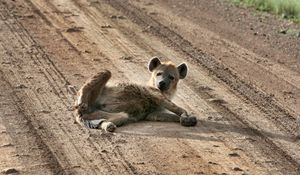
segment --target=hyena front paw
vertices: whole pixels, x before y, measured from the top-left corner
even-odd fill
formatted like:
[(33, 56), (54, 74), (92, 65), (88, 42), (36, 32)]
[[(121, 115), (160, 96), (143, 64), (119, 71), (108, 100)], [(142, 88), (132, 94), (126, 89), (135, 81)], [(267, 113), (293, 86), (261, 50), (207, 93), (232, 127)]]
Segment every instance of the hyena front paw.
[(110, 122), (102, 122), (101, 125), (101, 129), (102, 129), (108, 132), (114, 132), (116, 128), (116, 125), (114, 123)]
[(189, 126), (194, 126), (197, 124), (197, 120), (196, 117), (192, 116), (181, 116), (180, 119), (180, 123), (182, 126), (191, 127)]

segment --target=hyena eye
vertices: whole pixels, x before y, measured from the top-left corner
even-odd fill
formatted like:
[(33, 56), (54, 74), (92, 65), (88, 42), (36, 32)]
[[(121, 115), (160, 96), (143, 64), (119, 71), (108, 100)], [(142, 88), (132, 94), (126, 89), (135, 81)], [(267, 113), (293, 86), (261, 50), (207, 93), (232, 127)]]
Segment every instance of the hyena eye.
[(160, 72), (156, 74), (158, 75), (156, 76), (161, 76), (162, 74), (162, 72)]
[(176, 79), (175, 78), (174, 76), (170, 75), (169, 74), (169, 79), (172, 80)]

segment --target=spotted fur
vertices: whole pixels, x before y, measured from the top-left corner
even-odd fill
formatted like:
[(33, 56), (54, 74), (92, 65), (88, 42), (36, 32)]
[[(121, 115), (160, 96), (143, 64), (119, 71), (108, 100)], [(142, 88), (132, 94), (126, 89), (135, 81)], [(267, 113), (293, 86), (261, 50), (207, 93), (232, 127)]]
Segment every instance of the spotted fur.
[(90, 128), (100, 128), (110, 132), (114, 131), (117, 126), (121, 126), (132, 122), (136, 122), (142, 120), (146, 120), (172, 122), (181, 122), (182, 125), (187, 126), (194, 126), (197, 122), (195, 117), (190, 117), (185, 110), (170, 101), (175, 94), (177, 87), (178, 80), (185, 78), (188, 69), (184, 63), (176, 67), (172, 62), (162, 62), (156, 57), (149, 62), (149, 69), (152, 73), (151, 77), (147, 86), (143, 86), (134, 84), (124, 83), (113, 86), (107, 86), (106, 84), (111, 77), (111, 72), (107, 70), (98, 73), (87, 81), (78, 92), (78, 98), (75, 103), (76, 111), (76, 121), (79, 123), (83, 123)]

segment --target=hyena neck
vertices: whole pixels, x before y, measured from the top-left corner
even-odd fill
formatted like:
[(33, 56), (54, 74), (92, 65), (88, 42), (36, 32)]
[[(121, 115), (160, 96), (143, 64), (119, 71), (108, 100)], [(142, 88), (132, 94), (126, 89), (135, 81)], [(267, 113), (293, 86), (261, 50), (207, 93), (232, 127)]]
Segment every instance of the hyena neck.
[(175, 90), (174, 92), (170, 92), (166, 91), (168, 92), (162, 92), (163, 95), (170, 100), (172, 100), (175, 94)]

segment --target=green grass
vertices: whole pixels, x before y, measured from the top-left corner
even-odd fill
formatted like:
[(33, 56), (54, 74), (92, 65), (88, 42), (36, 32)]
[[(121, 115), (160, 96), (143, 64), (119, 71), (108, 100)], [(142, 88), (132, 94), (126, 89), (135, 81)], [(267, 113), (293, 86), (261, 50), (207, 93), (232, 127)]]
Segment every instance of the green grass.
[(285, 18), (288, 18), (293, 20), (299, 23), (300, 21), (300, 0), (230, 0), (233, 1), (235, 4), (240, 5), (244, 5), (248, 6), (253, 7), (260, 11), (264, 11), (279, 15)]

